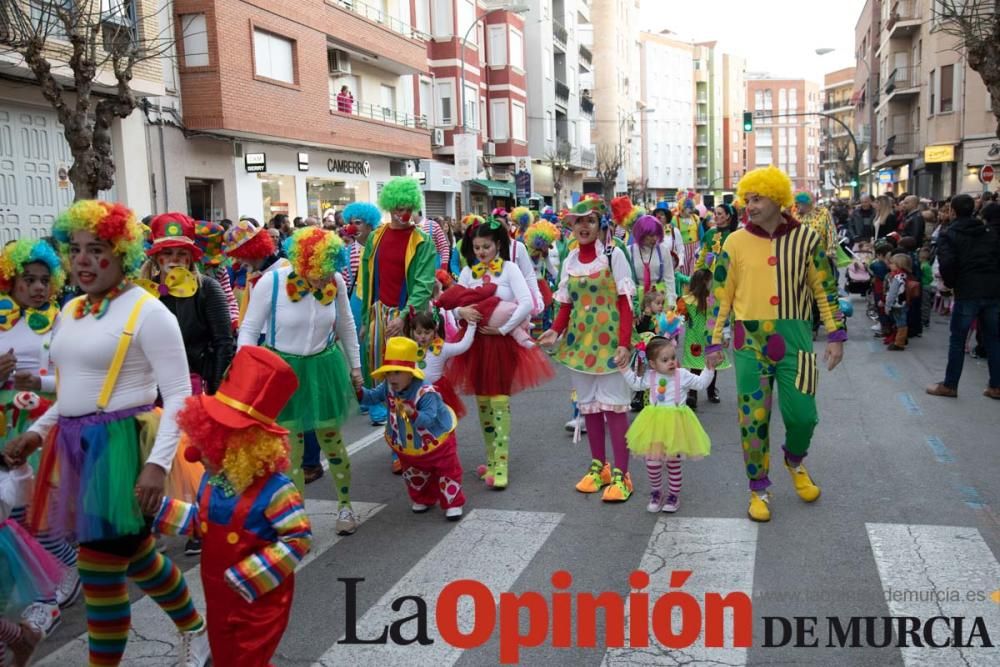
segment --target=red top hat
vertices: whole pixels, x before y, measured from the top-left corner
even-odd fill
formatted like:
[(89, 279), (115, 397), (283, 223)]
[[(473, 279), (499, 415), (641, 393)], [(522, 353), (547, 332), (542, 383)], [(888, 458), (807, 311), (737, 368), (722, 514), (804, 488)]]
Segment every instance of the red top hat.
[(174, 247), (185, 248), (191, 252), (195, 262), (199, 261), (204, 253), (196, 244), (195, 221), (187, 215), (177, 212), (171, 212), (154, 216), (149, 224), (151, 231), (152, 246), (146, 251), (148, 256), (153, 256), (164, 249)]
[(298, 387), (298, 379), (291, 367), (275, 353), (261, 347), (247, 345), (238, 350), (220, 386), (213, 396), (201, 395), (200, 399), (205, 410), (211, 418), (228, 427), (235, 429), (243, 429), (256, 426), (278, 435), (285, 435), (289, 432), (276, 424), (278, 416)]

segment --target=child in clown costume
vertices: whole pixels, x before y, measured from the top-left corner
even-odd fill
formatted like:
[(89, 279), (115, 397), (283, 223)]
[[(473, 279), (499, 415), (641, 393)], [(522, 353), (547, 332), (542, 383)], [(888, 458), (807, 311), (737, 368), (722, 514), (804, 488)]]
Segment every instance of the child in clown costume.
[(216, 395), (189, 397), (177, 420), (191, 443), (184, 456), (201, 461), (207, 470), (194, 504), (165, 497), (153, 527), (164, 534), (197, 535), (202, 539), (201, 578), (205, 594), (208, 637), (214, 664), (221, 666), (268, 667), (288, 623), (294, 592), (294, 570), (311, 547), (312, 533), (302, 498), (292, 481), (282, 473), (289, 466), (287, 431), (276, 424), (277, 417), (299, 384), (295, 372), (278, 355), (261, 347), (241, 347)]
[(199, 270), (206, 275), (216, 279), (223, 291), (229, 310), (234, 333), (238, 328), (239, 322), (239, 304), (235, 297), (230, 278), (226, 258), (223, 252), (223, 240), (225, 231), (221, 224), (211, 221), (197, 221), (195, 228), (195, 238), (196, 244), (203, 254), (198, 266)]
[(455, 432), (457, 418), (418, 366), (419, 349), (416, 341), (403, 337), (393, 337), (387, 341), (384, 364), (372, 373), (380, 383), (374, 389), (358, 388), (359, 402), (364, 405), (387, 404), (389, 414), (385, 432), (386, 441), (404, 465), (402, 475), (412, 502), (411, 508), (414, 513), (426, 513), (432, 506), (440, 504), (448, 520), (456, 521), (462, 517), (465, 497), (462, 487), (463, 470), (458, 456)]
[[(678, 348), (682, 350), (680, 366), (699, 375), (706, 367), (706, 351), (709, 332), (707, 322), (714, 306), (715, 300), (711, 293), (712, 285), (712, 273), (706, 269), (697, 269), (691, 277), (687, 292), (678, 302), (678, 310), (685, 320), (685, 333), (683, 344)], [(709, 402), (718, 404), (721, 400), (715, 383), (718, 378), (714, 377), (706, 389)], [(687, 395), (687, 405), (693, 410), (697, 409), (698, 390), (690, 389)], [(722, 370), (730, 368), (729, 362), (725, 358), (716, 366), (715, 370)]]
[(524, 235), (524, 242), (531, 256), (537, 278), (538, 289), (543, 303), (543, 310), (532, 318), (532, 333), (538, 335), (551, 327), (552, 315), (553, 291), (558, 285), (559, 266), (560, 262), (559, 253), (555, 246), (561, 235), (557, 226), (547, 220), (540, 220), (529, 225)]
[(314, 431), (329, 462), (333, 483), (338, 496), (339, 512), (336, 528), (339, 534), (354, 534), (359, 524), (350, 503), (350, 464), (340, 428), (354, 404), (354, 389), (361, 381), (361, 362), (356, 328), (348, 301), (347, 288), (340, 271), (346, 266), (347, 256), (343, 242), (335, 232), (314, 227), (297, 229), (288, 243), (289, 266), (268, 271), (254, 289), (238, 339), (238, 347), (256, 345), (261, 332), (266, 330), (265, 346), (273, 350), (294, 369), (299, 381), (299, 388), (278, 417), (278, 424), (292, 432), (291, 477), (301, 492), (305, 479), (301, 470), (305, 433)]
[(494, 210), (494, 217), (507, 226), (511, 238), (510, 245), (510, 260), (517, 265), (525, 279), (532, 297), (532, 308), (531, 315), (538, 315), (545, 307), (543, 296), (539, 289), (538, 278), (535, 265), (530, 254), (523, 241), (524, 234), (533, 220), (532, 212), (527, 207), (521, 206), (513, 208), (509, 215), (502, 209)]
[(232, 284), (238, 304), (238, 319), (241, 323), (248, 307), (253, 289), (265, 272), (275, 266), (282, 267), (288, 265), (287, 260), (280, 257), (278, 248), (265, 228), (252, 218), (243, 218), (231, 226), (224, 234), (223, 253), (232, 260), (232, 270), (241, 269), (244, 276), (241, 284)]
[(701, 233), (701, 221), (692, 198), (684, 199), (683, 207), (677, 218), (677, 224), (684, 246), (684, 258), (679, 268), (680, 272), (689, 277), (694, 269), (694, 265), (699, 253), (699, 240)]
[(418, 344), (417, 366), (425, 375), (424, 380), (438, 391), (447, 406), (451, 408), (459, 420), (466, 415), (465, 406), (455, 391), (450, 379), (444, 372), (447, 361), (453, 357), (463, 354), (471, 347), (475, 335), (476, 323), (469, 324), (460, 338), (454, 342), (445, 342), (445, 319), (446, 313), (433, 306), (431, 310), (411, 313), (407, 319), (406, 335)]

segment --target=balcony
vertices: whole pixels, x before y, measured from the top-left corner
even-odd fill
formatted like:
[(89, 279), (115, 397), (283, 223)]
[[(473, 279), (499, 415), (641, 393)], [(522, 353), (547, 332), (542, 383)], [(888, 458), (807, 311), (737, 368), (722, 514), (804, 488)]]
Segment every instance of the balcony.
[(390, 15), (380, 8), (355, 0), (327, 0), (328, 3), (344, 8), (369, 20), (384, 26), (393, 31), (408, 38), (426, 41), (430, 36), (417, 30), (407, 23)]
[(586, 147), (572, 147), (570, 157), (570, 164), (585, 170), (593, 169), (596, 165), (596, 153), (595, 149)]
[(580, 62), (584, 64), (588, 67), (592, 67), (592, 53), (590, 49), (585, 45), (581, 43), (579, 46), (579, 50)]
[(708, 115), (701, 113), (696, 115), (695, 121), (697, 125), (704, 125), (708, 124)]
[(921, 26), (920, 5), (917, 0), (895, 0), (892, 5), (891, 13), (885, 27), (889, 40), (900, 38), (907, 38), (919, 31)]
[(843, 99), (824, 102), (823, 107), (823, 111), (832, 113), (845, 112), (849, 111), (853, 109), (849, 99)]
[(700, 189), (707, 189), (709, 186), (709, 182), (707, 178), (705, 179), (698, 179), (696, 183), (696, 187)]
[(554, 40), (557, 44), (561, 44), (564, 48), (568, 38), (568, 33), (566, 27), (561, 23), (559, 21), (553, 20), (553, 34)]
[(699, 93), (696, 98), (697, 103), (700, 104), (707, 104), (708, 100), (708, 98), (707, 94), (703, 93)]
[(412, 129), (428, 129), (428, 120), (426, 115), (416, 115), (405, 112), (396, 111), (390, 108), (379, 105), (366, 104), (330, 93), (330, 108), (331, 112), (368, 119)]
[(557, 99), (561, 100), (564, 102), (568, 102), (570, 91), (568, 85), (564, 82), (560, 80), (556, 79), (555, 82), (555, 91)]
[(589, 117), (593, 117), (594, 108), (594, 104), (591, 98), (582, 96), (580, 98), (580, 109), (582, 114)]
[(903, 132), (891, 134), (880, 148), (881, 158), (872, 167), (877, 168), (907, 163), (918, 156), (918, 144), (919, 138), (916, 132)]
[(696, 162), (696, 167), (701, 168), (706, 168), (708, 167), (708, 163), (707, 159), (703, 158), (698, 158)]
[(701, 147), (708, 147), (708, 140), (707, 136), (699, 136), (696, 140), (696, 146)]
[(887, 78), (883, 87), (884, 97), (876, 107), (879, 108), (891, 102), (900, 102), (909, 103), (919, 99), (920, 85), (919, 79), (920, 73), (920, 66), (905, 66), (893, 69)]

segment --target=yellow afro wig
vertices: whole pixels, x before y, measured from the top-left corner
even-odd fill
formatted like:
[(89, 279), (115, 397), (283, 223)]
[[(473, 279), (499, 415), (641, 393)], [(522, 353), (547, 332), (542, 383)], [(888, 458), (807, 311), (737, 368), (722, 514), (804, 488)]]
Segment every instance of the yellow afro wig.
[(749, 193), (754, 193), (760, 196), (770, 199), (783, 208), (791, 207), (794, 203), (792, 183), (788, 176), (774, 165), (755, 169), (747, 172), (739, 182), (737, 188), (737, 197), (745, 203)]

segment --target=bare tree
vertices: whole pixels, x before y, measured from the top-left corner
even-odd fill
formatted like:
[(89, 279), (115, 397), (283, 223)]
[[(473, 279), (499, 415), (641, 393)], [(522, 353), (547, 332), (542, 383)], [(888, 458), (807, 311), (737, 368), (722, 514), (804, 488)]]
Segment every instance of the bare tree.
[(562, 204), (562, 199), (561, 195), (563, 187), (563, 177), (570, 170), (571, 148), (569, 142), (561, 140), (555, 150), (547, 153), (544, 158), (545, 163), (549, 165), (552, 172), (554, 195), (553, 206), (558, 211)]
[[(111, 140), (112, 125), (115, 119), (128, 117), (139, 103), (130, 85), (136, 65), (143, 61), (161, 57), (172, 45), (172, 23), (167, 20), (164, 30), (158, 33), (155, 13), (138, 18), (133, 12), (143, 2), (127, 0), (0, 0), (0, 54), (12, 55), (23, 62), (39, 85), (42, 95), (56, 111), (74, 160), (68, 174), (77, 200), (91, 198), (113, 186), (115, 170)], [(107, 73), (114, 79), (107, 83)]]
[(996, 135), (1000, 139), (1000, 2), (996, 0), (936, 0), (933, 4), (934, 20), (940, 30), (959, 39), (959, 50), (965, 53), (969, 66), (980, 75), (991, 97), (991, 110), (997, 122)]
[(827, 130), (825, 140), (829, 150), (829, 157), (834, 161), (832, 165), (827, 166), (827, 170), (831, 173), (831, 183), (838, 190), (848, 186), (853, 177), (858, 176), (853, 171), (853, 144), (849, 138), (845, 137), (834, 138), (832, 134)]
[(619, 172), (623, 166), (623, 154), (620, 146), (613, 144), (600, 144), (597, 148), (595, 175), (601, 183), (605, 199), (609, 201), (615, 196), (615, 187)]

